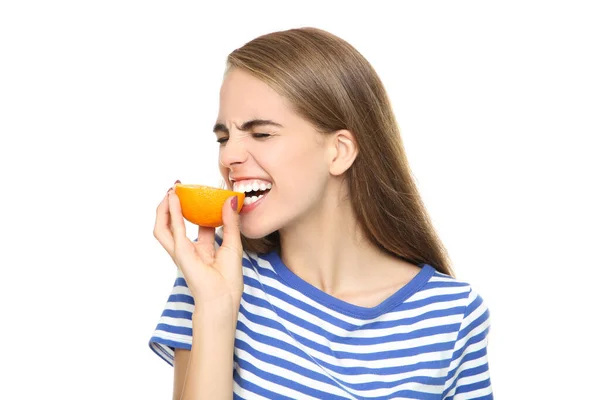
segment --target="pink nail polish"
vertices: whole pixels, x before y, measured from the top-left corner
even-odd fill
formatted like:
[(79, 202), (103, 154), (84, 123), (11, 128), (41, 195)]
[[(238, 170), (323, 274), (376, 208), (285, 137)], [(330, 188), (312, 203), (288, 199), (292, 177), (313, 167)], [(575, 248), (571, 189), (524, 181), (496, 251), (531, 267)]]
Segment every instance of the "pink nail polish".
[(239, 197), (235, 196), (231, 199), (230, 203), (233, 210), (237, 212), (238, 204), (238, 198)]

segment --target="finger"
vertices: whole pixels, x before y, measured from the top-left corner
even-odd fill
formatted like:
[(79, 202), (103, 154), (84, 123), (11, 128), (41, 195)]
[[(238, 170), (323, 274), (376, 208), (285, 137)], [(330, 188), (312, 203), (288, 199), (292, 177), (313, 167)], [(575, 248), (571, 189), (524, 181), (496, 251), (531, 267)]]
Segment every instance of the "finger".
[(236, 265), (241, 262), (242, 254), (242, 247), (240, 229), (240, 218), (237, 209), (238, 196), (234, 196), (227, 199), (222, 209), (223, 221), (223, 242), (217, 255), (217, 259), (220, 265)]
[(195, 245), (198, 253), (205, 264), (209, 265), (213, 263), (215, 254), (215, 228), (199, 226), (198, 231), (198, 238)]
[(186, 229), (182, 213), (181, 208), (180, 202), (178, 197), (173, 191), (169, 191), (168, 196), (169, 211), (171, 220), (170, 221), (170, 225), (173, 232), (173, 238), (176, 252), (179, 245), (183, 244), (187, 239), (186, 233)]
[(156, 211), (156, 216), (154, 230), (154, 235), (155, 237), (165, 249), (173, 258), (174, 244), (173, 236), (170, 227), (170, 218), (168, 198), (168, 193), (160, 203)]

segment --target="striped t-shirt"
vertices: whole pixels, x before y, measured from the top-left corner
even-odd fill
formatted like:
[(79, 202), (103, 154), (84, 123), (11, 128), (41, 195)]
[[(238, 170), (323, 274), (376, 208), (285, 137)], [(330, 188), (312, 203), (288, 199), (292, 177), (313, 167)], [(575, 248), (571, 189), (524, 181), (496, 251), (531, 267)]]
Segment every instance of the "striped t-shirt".
[[(353, 305), (329, 295), (304, 281), (288, 269), (275, 252), (264, 255), (245, 252), (243, 258), (244, 290), (239, 311), (234, 350), (234, 399), (492, 399), (486, 349), (489, 326), (489, 313), (481, 298), (465, 283), (438, 272), (427, 264), (421, 265), (421, 271), (406, 285), (376, 307), (368, 308)], [(193, 300), (182, 275), (179, 271), (174, 287), (150, 342), (151, 349), (172, 366), (175, 348), (191, 349)], [(217, 248), (222, 241), (217, 234)]]

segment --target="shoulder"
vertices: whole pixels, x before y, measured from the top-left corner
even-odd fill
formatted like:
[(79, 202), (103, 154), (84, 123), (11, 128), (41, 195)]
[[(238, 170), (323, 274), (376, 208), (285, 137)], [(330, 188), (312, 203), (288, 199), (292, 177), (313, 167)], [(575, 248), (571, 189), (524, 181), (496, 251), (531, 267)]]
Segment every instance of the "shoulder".
[(490, 313), (487, 304), (481, 294), (469, 282), (436, 272), (432, 277), (433, 283), (438, 282), (438, 284), (457, 288), (460, 292), (460, 296), (457, 304), (461, 311), (460, 332), (458, 340), (466, 336), (481, 335), (486, 336), (490, 326)]
[[(424, 288), (425, 289), (439, 289), (440, 292), (462, 294), (462, 297), (468, 300), (472, 300), (476, 297), (481, 297), (474, 286), (468, 281), (445, 274), (434, 269), (430, 278)], [(428, 267), (433, 269), (434, 268), (429, 266)]]
[(488, 336), (490, 328), (489, 310), (481, 295), (476, 291), (470, 283), (436, 272), (432, 278), (432, 284), (443, 285), (460, 290), (460, 294), (456, 301), (456, 319), (453, 323), (454, 336), (452, 354), (447, 369), (446, 382), (444, 386), (443, 398), (454, 398), (464, 394), (483, 396), (478, 398), (491, 398), (491, 388), (487, 356)]
[(481, 323), (489, 319), (489, 311), (487, 305), (482, 296), (469, 282), (441, 273), (437, 271), (433, 271), (432, 275), (417, 294), (417, 298), (429, 299), (433, 302), (443, 302), (457, 314), (462, 317), (462, 325), (474, 321)]

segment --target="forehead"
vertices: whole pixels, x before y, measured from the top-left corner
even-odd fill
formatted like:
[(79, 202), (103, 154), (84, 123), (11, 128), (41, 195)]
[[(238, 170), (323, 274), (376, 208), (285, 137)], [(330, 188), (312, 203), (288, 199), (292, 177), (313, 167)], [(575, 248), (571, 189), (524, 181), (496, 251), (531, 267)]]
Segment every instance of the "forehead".
[(219, 120), (230, 120), (245, 119), (257, 117), (262, 117), (272, 119), (277, 118), (281, 119), (290, 116), (291, 110), (286, 99), (265, 83), (246, 72), (236, 68), (234, 68), (225, 75), (220, 91), (219, 114)]

